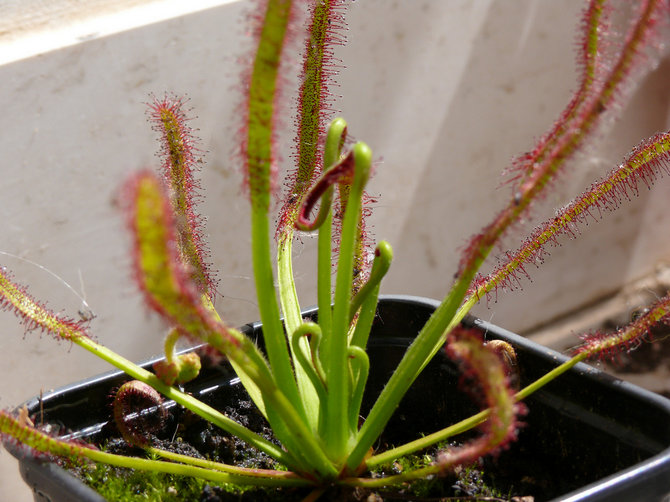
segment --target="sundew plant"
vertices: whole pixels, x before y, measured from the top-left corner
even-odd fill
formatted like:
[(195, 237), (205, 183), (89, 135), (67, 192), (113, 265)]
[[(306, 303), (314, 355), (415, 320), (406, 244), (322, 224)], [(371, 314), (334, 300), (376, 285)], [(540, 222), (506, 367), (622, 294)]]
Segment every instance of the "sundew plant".
[[(196, 207), (201, 188), (196, 177), (197, 157), (182, 100), (171, 96), (153, 99), (149, 117), (161, 137), (163, 160), (159, 173), (136, 172), (123, 185), (124, 210), (132, 240), (133, 273), (148, 305), (171, 325), (165, 344), (166, 358), (149, 372), (91, 340), (86, 323), (50, 311), (26, 292), (3, 267), (0, 271), (0, 303), (21, 318), (28, 328), (39, 328), (97, 355), (135, 379), (118, 390), (114, 416), (126, 440), (150, 453), (146, 458), (121, 456), (51, 436), (35, 427), (25, 413), (0, 412), (0, 431), (5, 440), (19, 442), (42, 454), (244, 485), (313, 487), (312, 501), (331, 485), (372, 488), (397, 486), (449, 470), (499, 450), (515, 438), (524, 398), (586, 358), (625, 350), (645, 339), (651, 325), (668, 320), (670, 297), (663, 298), (630, 325), (615, 332), (589, 334), (571, 359), (517, 393), (511, 388), (503, 352), (509, 356), (513, 349), (484, 343), (477, 333), (461, 327), (460, 322), (477, 301), (514, 285), (527, 274), (527, 265), (538, 263), (560, 234), (575, 234), (587, 220), (606, 216), (669, 170), (670, 132), (661, 132), (639, 142), (624, 160), (522, 240), (488, 274), (480, 271), (485, 259), (593, 136), (613, 121), (636, 85), (657, 61), (663, 31), (668, 29), (668, 1), (638, 1), (622, 17), (609, 0), (592, 0), (584, 7), (577, 56), (580, 75), (573, 96), (550, 129), (508, 167), (508, 204), (464, 246), (455, 278), (444, 299), (410, 347), (363, 421), (359, 418), (369, 367), (366, 345), (375, 314), (381, 281), (391, 265), (393, 251), (387, 242), (372, 243), (365, 226), (369, 198), (365, 190), (375, 155), (364, 142), (349, 139), (346, 122), (331, 111), (335, 103), (329, 87), (334, 73), (333, 46), (344, 43), (346, 0), (267, 0), (259, 3), (251, 21), (256, 44), (243, 75), (245, 93), (238, 152), (251, 209), (251, 253), (265, 349), (261, 351), (252, 340), (227, 324), (214, 307), (215, 282), (207, 262), (208, 253)], [(429, 361), (441, 350), (460, 363), (468, 377), (477, 380), (485, 410), (457, 424), (438, 424), (431, 434), (382, 452), (373, 447), (405, 394)], [(128, 396), (172, 400), (275, 459), (284, 470), (251, 469), (197, 459), (163, 450), (152, 443), (151, 436), (127, 423)], [(180, 384), (197, 377), (201, 362), (194, 353), (177, 355), (174, 344), (182, 337), (209, 344), (211, 351), (228, 360), (278, 440), (279, 446), (178, 389)], [(295, 164), (282, 189), (277, 188), (278, 124), (292, 122), (281, 115), (289, 108), (282, 104), (282, 87), (288, 82), (287, 47), (303, 37), (303, 58), (297, 107)], [(316, 232), (318, 241), (317, 291), (318, 323), (302, 320), (292, 269), (292, 245), (299, 232)], [(460, 446), (441, 451), (430, 464), (388, 476), (371, 476), (373, 468), (435, 445), (479, 425), (480, 435)], [(279, 191), (283, 199), (276, 229), (271, 226), (272, 200)]]

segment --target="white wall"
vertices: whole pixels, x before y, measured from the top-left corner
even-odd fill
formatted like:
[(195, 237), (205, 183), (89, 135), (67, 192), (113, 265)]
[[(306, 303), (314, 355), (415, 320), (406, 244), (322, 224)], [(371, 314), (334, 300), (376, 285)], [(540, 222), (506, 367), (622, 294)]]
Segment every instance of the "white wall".
[[(230, 154), (236, 129), (237, 57), (249, 45), (240, 16), (244, 2), (223, 2), (220, 6), (110, 34), (104, 26), (119, 23), (115, 13), (94, 16), (95, 31), (65, 24), (73, 45), (27, 57), (9, 57), (29, 35), (48, 35), (43, 25), (25, 29), (0, 44), (0, 70), (0, 151), (3, 155), (0, 170), (0, 250), (36, 262), (69, 283), (97, 314), (91, 329), (100, 342), (138, 360), (159, 352), (163, 328), (143, 306), (130, 279), (126, 237), (114, 198), (119, 181), (131, 170), (155, 164), (155, 138), (143, 118), (148, 92), (189, 94), (207, 163), (202, 173), (208, 196), (201, 210), (207, 216), (213, 261), (221, 280), (218, 307), (232, 325), (257, 319), (248, 255), (247, 204), (240, 192), (241, 176)], [(526, 149), (550, 125), (575, 88), (574, 38), (581, 2), (540, 0), (418, 1), (360, 0), (352, 4), (349, 19), (349, 46), (340, 51), (347, 67), (339, 78), (343, 99), (338, 103), (356, 138), (368, 141), (380, 161), (369, 191), (382, 194), (372, 218), (376, 236), (392, 242), (397, 256), (383, 292), (443, 297), (459, 260), (457, 250), (505, 202), (509, 188), (498, 189), (500, 173), (512, 156)], [(589, 235), (559, 248), (523, 291), (478, 312), (512, 329), (525, 329), (612, 291), (622, 283), (648, 272), (669, 250), (668, 216), (663, 212), (667, 179), (651, 194), (644, 194), (608, 220), (609, 225), (589, 226)], [(14, 406), (30, 396), (106, 369), (95, 357), (35, 332), (24, 334), (11, 314), (0, 315), (0, 366), (5, 377), (0, 386), (0, 407)], [(603, 139), (545, 201), (551, 207), (613, 165), (638, 140), (668, 126), (667, 62), (643, 83), (632, 108), (624, 112), (625, 124)], [(0, 261), (52, 308), (75, 313), (82, 307), (76, 295), (45, 271), (18, 259), (0, 255)], [(305, 306), (316, 300), (311, 282), (313, 240), (296, 245), (299, 285)], [(13, 461), (0, 454), (0, 483), (5, 493), (16, 484)], [(18, 487), (13, 500), (28, 500)], [(165, 8), (153, 20), (165, 18)]]

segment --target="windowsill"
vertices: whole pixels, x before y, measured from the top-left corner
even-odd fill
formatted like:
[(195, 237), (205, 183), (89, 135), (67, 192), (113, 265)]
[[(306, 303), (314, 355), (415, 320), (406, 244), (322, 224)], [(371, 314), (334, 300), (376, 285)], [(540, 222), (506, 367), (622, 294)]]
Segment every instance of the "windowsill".
[(106, 0), (89, 0), (85, 2), (75, 2), (71, 0), (50, 1), (32, 0), (23, 0), (2, 4), (3, 15), (0, 19), (0, 65), (24, 59), (85, 41), (160, 22), (187, 14), (234, 2), (240, 0), (200, 0), (196, 2), (186, 2), (182, 0), (117, 0), (113, 2)]

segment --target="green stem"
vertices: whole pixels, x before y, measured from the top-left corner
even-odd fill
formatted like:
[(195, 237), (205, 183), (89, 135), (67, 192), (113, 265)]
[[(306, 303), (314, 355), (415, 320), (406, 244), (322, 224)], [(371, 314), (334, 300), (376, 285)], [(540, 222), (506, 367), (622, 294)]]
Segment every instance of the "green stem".
[(286, 238), (282, 237), (278, 245), (277, 271), (279, 295), (284, 321), (286, 333), (292, 333), (299, 327), (302, 322), (301, 312), (293, 275), (292, 258), (292, 234)]
[(349, 398), (348, 345), (349, 313), (353, 275), (353, 257), (361, 211), (363, 190), (368, 178), (371, 164), (371, 152), (368, 146), (360, 142), (353, 146), (354, 164), (354, 179), (351, 189), (351, 193), (342, 224), (341, 240), (334, 299), (332, 332), (330, 337), (324, 341), (326, 351), (320, 349), (320, 355), (325, 356), (323, 363), (328, 383), (328, 421), (326, 435), (329, 452), (338, 460), (344, 456), (349, 435)]
[(365, 350), (357, 346), (353, 345), (349, 347), (348, 352), (350, 358), (354, 364), (351, 365), (352, 369), (352, 376), (353, 380), (352, 385), (353, 391), (351, 396), (350, 417), (349, 416), (351, 430), (356, 430), (358, 426), (359, 413), (368, 377), (370, 364), (368, 356)]
[(302, 421), (306, 423), (305, 412), (300, 399), (279, 314), (273, 276), (268, 217), (271, 192), (271, 183), (274, 160), (275, 100), (279, 83), (279, 69), (293, 4), (288, 0), (269, 0), (265, 9), (264, 19), (259, 38), (248, 89), (247, 129), (245, 158), (251, 205), (252, 256), (259, 309), (267, 353), (275, 380), (297, 411)]
[(176, 328), (172, 328), (168, 334), (165, 339), (164, 346), (165, 356), (167, 363), (173, 363), (177, 356), (176, 351), (176, 344), (181, 336), (179, 332)]
[(285, 465), (295, 465), (295, 461), (290, 454), (207, 405), (190, 395), (166, 385), (153, 374), (110, 350), (86, 337), (71, 338), (73, 342), (114, 366), (130, 376), (151, 386), (166, 397), (187, 408), (225, 431), (238, 437), (254, 447), (264, 452)]
[[(309, 322), (301, 325), (294, 331), (291, 337), (291, 343), (298, 362), (316, 390), (319, 400), (316, 404), (322, 403), (326, 403), (326, 390), (325, 383), (316, 366), (305, 355), (298, 345), (303, 338), (308, 344), (308, 349), (313, 342), (317, 346), (321, 338), (321, 331), (319, 325)], [(307, 342), (307, 338), (310, 334), (315, 340), (311, 343)], [(311, 357), (314, 361), (315, 350), (310, 350)]]
[[(381, 280), (388, 270), (392, 259), (392, 250), (389, 244), (382, 240), (377, 246), (376, 253), (369, 279), (357, 294), (355, 298), (363, 297), (355, 327), (350, 343), (350, 350), (355, 347), (363, 349), (366, 347), (376, 313)], [(358, 427), (357, 420), (360, 414), (360, 406), (362, 401), (357, 399), (352, 399), (352, 403), (349, 417), (357, 419), (351, 423), (355, 425), (354, 430)]]
[(168, 398), (187, 408), (208, 421), (245, 441), (295, 470), (331, 478), (336, 475), (336, 470), (325, 456), (311, 433), (300, 420), (296, 410), (290, 404), (282, 392), (262, 393), (268, 404), (269, 418), (277, 435), (287, 448), (288, 452), (267, 441), (214, 409), (191, 396), (166, 385), (154, 375), (106, 348), (85, 337), (72, 338), (74, 342), (115, 366), (134, 378), (148, 384)]
[(578, 354), (558, 366), (521, 390), (514, 396), (517, 401), (521, 401), (527, 397), (569, 370), (579, 363), (583, 361), (587, 358), (587, 354)]
[(323, 336), (327, 339), (331, 337), (332, 331), (332, 296), (331, 287), (332, 259), (332, 228), (333, 220), (332, 211), (329, 211), (324, 223), (320, 228), (318, 234), (318, 242), (317, 289), (318, 311), (318, 321), (322, 331)]
[(82, 448), (81, 455), (94, 461), (119, 467), (178, 475), (189, 476), (216, 482), (249, 485), (278, 487), (283, 486), (301, 486), (310, 485), (309, 481), (301, 478), (279, 477), (256, 477), (233, 474), (216, 470), (205, 469), (200, 467), (169, 462), (116, 455), (92, 449)]
[[(294, 333), (300, 326), (302, 322), (301, 312), (296, 290), (292, 264), (292, 242), (293, 232), (286, 229), (285, 233), (279, 236), (277, 267), (279, 295), (286, 333)], [(318, 391), (312, 384), (312, 378), (306, 373), (304, 365), (298, 364), (295, 368), (295, 374), (298, 387), (309, 425), (314, 431), (317, 427), (320, 413)], [(309, 351), (309, 345), (306, 339), (302, 338), (295, 344), (291, 343), (290, 347), (294, 360), (305, 359)]]
[[(322, 224), (319, 228), (318, 241), (317, 289), (319, 313), (319, 323), (323, 335), (326, 339), (330, 338), (332, 331), (332, 299), (331, 284), (332, 262), (332, 232), (333, 218), (331, 205), (333, 189), (329, 188), (324, 199), (322, 198), (320, 210), (324, 210), (327, 203), (328, 209)], [(324, 172), (339, 162), (343, 143), (346, 137), (347, 125), (343, 119), (337, 118), (330, 123), (324, 149)]]
[(407, 351), (373, 406), (365, 422), (358, 433), (355, 446), (352, 450), (346, 462), (347, 467), (350, 472), (354, 472), (363, 460), (368, 451), (382, 432), (386, 424), (420, 371), (444, 341), (445, 329), (450, 322), (464, 297), (472, 277), (468, 275), (459, 277), (454, 284), (449, 294), (431, 317)]
[[(316, 470), (322, 477), (331, 478), (337, 474), (333, 465), (326, 457), (316, 439), (311, 433), (303, 404), (300, 398), (294, 376), (275, 294), (270, 252), (270, 244), (267, 214), (252, 209), (252, 251), (258, 301), (266, 349), (275, 380), (282, 392), (263, 396), (267, 403), (271, 398), (273, 406), (266, 406), (269, 421), (278, 437), (287, 449), (299, 457), (303, 469)], [(286, 404), (282, 401), (286, 395)]]
[(263, 469), (241, 467), (203, 459), (173, 452), (150, 446), (144, 449), (150, 455), (156, 455), (174, 462), (182, 464), (191, 465), (205, 469), (218, 471), (241, 476), (256, 478), (295, 479), (301, 479), (294, 472)]
[(292, 367), (283, 327), (281, 322), (274, 284), (273, 269), (272, 271), (269, 231), (269, 225), (267, 213), (252, 208), (252, 255), (256, 290), (260, 316), (263, 329), (263, 336), (267, 354), (275, 380), (289, 400), (295, 407), (304, 422), (306, 422), (305, 412), (299, 397), (298, 390)]
[[(468, 418), (434, 433), (422, 437), (413, 441), (371, 457), (366, 462), (366, 467), (370, 469), (390, 462), (396, 459), (425, 449), (459, 434), (466, 432), (486, 421), (490, 415), (491, 409), (486, 409)], [(515, 394), (515, 401), (522, 401), (532, 394), (581, 362), (588, 357), (584, 354), (580, 354), (566, 361), (530, 384)]]
[[(391, 246), (385, 241), (380, 241), (377, 246), (375, 252), (375, 256), (369, 278), (366, 282), (359, 290), (351, 302), (349, 314), (349, 322), (353, 321), (356, 314), (363, 303), (372, 295), (375, 290), (378, 292), (381, 281), (388, 271), (390, 267), (393, 255)], [(365, 343), (356, 343), (362, 347), (365, 347)]]
[(386, 464), (404, 456), (412, 454), (430, 447), (447, 439), (470, 430), (486, 421), (491, 413), (491, 409), (486, 409), (468, 418), (434, 433), (425, 436), (413, 441), (371, 457), (365, 462), (367, 469), (372, 469), (377, 466)]

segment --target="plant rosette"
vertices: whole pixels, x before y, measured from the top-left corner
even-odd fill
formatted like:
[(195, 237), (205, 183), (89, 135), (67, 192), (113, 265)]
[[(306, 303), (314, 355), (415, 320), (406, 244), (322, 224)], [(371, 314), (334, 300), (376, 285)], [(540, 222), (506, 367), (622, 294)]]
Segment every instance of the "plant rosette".
[[(427, 483), (412, 500), (433, 500), (437, 497), (493, 497), (488, 500), (572, 500), (657, 500), (668, 491), (667, 478), (670, 473), (670, 401), (580, 363), (565, 374), (561, 381), (549, 384), (526, 401), (528, 411), (516, 442), (495, 458), (473, 464), (459, 474), (436, 478)], [(443, 354), (434, 359), (404, 398), (394, 419), (388, 425), (378, 444), (400, 444), (436, 430), (441, 423), (455, 423), (477, 410), (462, 388), (459, 367)], [(123, 373), (115, 372), (90, 379), (30, 400), (25, 404), (30, 416), (40, 416), (45, 423), (56, 423), (69, 432), (67, 436), (99, 444), (118, 432), (113, 424), (108, 395), (128, 379)], [(384, 296), (380, 300), (369, 343), (371, 367), (364, 409), (370, 405), (401, 358), (408, 345), (440, 302), (408, 296)], [(103, 499), (73, 474), (49, 462), (21, 455), (20, 448), (10, 450), (19, 459), (22, 476), (35, 493), (35, 500), (96, 502)], [(524, 386), (566, 360), (564, 356), (483, 321), (467, 319), (466, 324), (476, 326), (488, 341), (505, 340), (515, 347), (517, 385)], [(222, 409), (239, 399), (241, 387), (230, 365), (222, 364), (206, 368), (197, 379), (186, 385), (186, 390), (201, 399)], [(170, 416), (159, 433), (162, 438), (181, 444), (186, 442), (175, 422), (181, 412), (174, 402), (163, 402)], [(212, 431), (191, 425), (190, 442), (211, 456), (222, 444), (209, 435)], [(391, 491), (348, 493), (349, 500), (365, 500), (373, 492), (387, 500), (406, 500), (411, 492), (404, 486), (398, 494)], [(150, 489), (125, 484), (124, 500), (145, 500), (152, 495)], [(174, 478), (165, 477), (163, 500), (182, 500)], [(305, 490), (285, 489), (273, 494), (281, 500), (301, 500)], [(243, 333), (262, 341), (261, 324), (256, 322), (242, 328)], [(272, 500), (273, 495), (264, 491), (256, 494), (257, 500)], [(390, 463), (383, 470), (398, 471), (403, 465)], [(308, 309), (303, 316), (316, 319), (317, 309)], [(332, 494), (339, 500), (346, 500), (346, 494), (339, 492)], [(423, 412), (425, 402), (430, 402), (432, 413)], [(216, 492), (209, 486), (202, 496)], [(141, 365), (151, 368), (155, 360)], [(81, 476), (85, 468), (76, 470)]]

